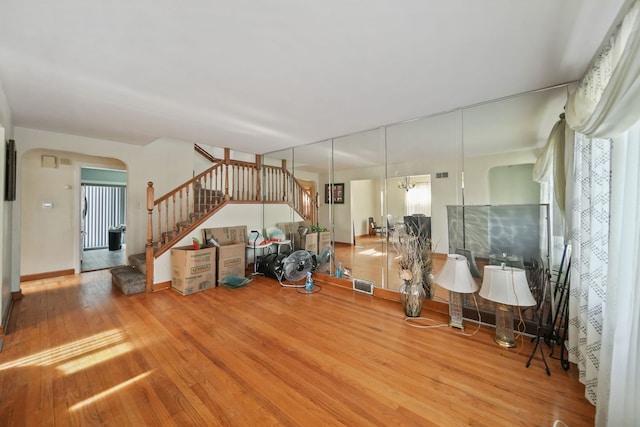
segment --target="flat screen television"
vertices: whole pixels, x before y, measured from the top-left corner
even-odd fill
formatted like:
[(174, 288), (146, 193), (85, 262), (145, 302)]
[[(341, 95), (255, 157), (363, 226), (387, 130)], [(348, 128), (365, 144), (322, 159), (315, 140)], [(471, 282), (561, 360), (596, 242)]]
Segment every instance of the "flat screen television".
[(408, 216), (404, 216), (404, 224), (406, 232), (411, 235), (418, 236), (422, 238), (431, 238), (431, 218), (423, 214), (416, 214)]

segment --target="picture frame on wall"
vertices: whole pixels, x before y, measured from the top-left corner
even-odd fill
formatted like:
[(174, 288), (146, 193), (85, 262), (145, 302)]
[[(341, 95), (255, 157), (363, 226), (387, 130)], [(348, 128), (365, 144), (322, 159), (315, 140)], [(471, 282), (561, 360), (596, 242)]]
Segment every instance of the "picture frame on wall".
[(4, 200), (7, 201), (16, 201), (16, 181), (17, 159), (17, 153), (15, 141), (12, 139), (6, 141), (5, 146), (5, 177)]
[(333, 184), (325, 184), (325, 203), (329, 203), (332, 202), (336, 204), (344, 204), (344, 183), (337, 183)]

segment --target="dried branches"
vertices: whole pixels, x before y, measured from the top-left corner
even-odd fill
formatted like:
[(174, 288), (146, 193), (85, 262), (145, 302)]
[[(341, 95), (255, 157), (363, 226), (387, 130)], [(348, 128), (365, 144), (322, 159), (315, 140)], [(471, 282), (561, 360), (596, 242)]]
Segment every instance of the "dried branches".
[(427, 298), (432, 298), (431, 279), (431, 275), (433, 268), (433, 260), (430, 240), (425, 238), (408, 234), (404, 230), (400, 230), (398, 241), (393, 243), (398, 255), (399, 276), (406, 284), (422, 284), (424, 288)]

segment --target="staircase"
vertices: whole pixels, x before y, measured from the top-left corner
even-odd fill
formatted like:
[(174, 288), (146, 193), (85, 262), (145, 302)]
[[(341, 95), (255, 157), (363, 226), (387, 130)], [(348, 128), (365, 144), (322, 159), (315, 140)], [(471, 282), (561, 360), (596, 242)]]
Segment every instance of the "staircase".
[(153, 291), (154, 260), (172, 247), (229, 203), (287, 203), (292, 207), (304, 218), (313, 224), (317, 224), (317, 195), (309, 194), (302, 185), (286, 168), (286, 161), (282, 161), (282, 167), (261, 165), (260, 157), (256, 156), (255, 163), (231, 160), (229, 149), (225, 149), (225, 159), (210, 159), (215, 162), (212, 167), (157, 199), (154, 198), (153, 182), (149, 182), (147, 189), (147, 205), (148, 217), (146, 253), (129, 256), (129, 266), (112, 269), (112, 282), (126, 295)]

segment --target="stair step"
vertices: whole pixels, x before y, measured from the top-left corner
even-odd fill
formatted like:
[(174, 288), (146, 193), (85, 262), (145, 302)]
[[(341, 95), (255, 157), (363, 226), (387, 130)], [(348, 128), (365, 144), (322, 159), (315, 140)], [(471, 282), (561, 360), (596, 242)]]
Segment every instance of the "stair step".
[(137, 269), (131, 266), (126, 266), (124, 267), (119, 267), (111, 269), (112, 279), (112, 284), (116, 286), (126, 295), (129, 295), (146, 292), (146, 275), (142, 273)]
[(142, 253), (138, 254), (130, 255), (128, 259), (129, 261), (129, 265), (138, 269), (141, 273), (146, 275), (146, 255), (145, 253)]

